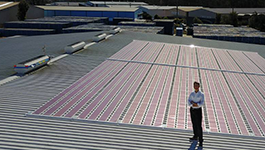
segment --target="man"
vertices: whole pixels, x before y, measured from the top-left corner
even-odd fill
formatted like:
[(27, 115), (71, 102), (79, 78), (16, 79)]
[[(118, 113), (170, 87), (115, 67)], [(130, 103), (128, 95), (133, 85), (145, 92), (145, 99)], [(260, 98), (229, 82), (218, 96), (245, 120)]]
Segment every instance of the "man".
[(201, 108), (204, 103), (204, 95), (200, 90), (199, 92), (200, 84), (199, 82), (194, 82), (194, 89), (195, 89), (190, 95), (188, 99), (188, 105), (190, 106), (190, 110), (191, 118), (193, 126), (193, 130), (194, 136), (189, 140), (198, 140), (199, 137), (199, 146), (202, 147), (203, 141), (203, 137), (202, 128), (201, 123), (202, 125), (202, 108)]

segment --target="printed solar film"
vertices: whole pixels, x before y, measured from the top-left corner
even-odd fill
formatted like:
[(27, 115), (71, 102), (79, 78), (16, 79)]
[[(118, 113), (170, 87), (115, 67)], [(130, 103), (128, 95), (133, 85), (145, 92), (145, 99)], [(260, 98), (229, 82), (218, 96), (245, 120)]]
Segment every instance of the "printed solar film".
[(188, 130), (192, 130), (192, 126), (187, 99), (189, 95), (193, 90), (193, 82), (198, 80), (201, 84), (201, 89), (205, 95), (205, 103), (203, 107), (203, 131), (232, 134), (264, 136), (265, 132), (265, 107), (262, 105), (265, 101), (265, 75), (263, 71), (265, 65), (259, 64), (265, 60), (255, 53), (197, 47), (190, 47), (190, 46), (135, 40), (123, 48), (107, 60), (75, 82), (45, 104), (32, 113), (34, 115), (91, 120), (96, 120), (110, 122), (115, 122), (138, 125), (152, 126), (174, 128)]

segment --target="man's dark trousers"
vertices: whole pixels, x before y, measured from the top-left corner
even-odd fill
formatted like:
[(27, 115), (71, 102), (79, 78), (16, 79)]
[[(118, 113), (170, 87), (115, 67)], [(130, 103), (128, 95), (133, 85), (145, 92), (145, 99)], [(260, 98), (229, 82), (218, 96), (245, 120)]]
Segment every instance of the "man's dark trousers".
[(199, 142), (203, 142), (203, 138), (202, 138), (203, 136), (201, 124), (202, 124), (202, 108), (199, 108), (195, 109), (191, 107), (190, 110), (191, 118), (193, 126), (193, 129), (194, 137), (199, 137)]

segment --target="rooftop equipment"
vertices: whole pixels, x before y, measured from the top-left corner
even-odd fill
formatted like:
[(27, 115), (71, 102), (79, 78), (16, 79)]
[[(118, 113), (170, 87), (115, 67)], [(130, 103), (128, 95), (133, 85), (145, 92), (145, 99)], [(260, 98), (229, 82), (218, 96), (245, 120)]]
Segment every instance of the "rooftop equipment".
[(84, 47), (86, 43), (84, 41), (80, 41), (69, 45), (64, 48), (65, 52), (69, 54), (74, 53), (74, 52), (79, 50), (82, 49), (84, 48), (82, 47)]
[(42, 67), (47, 64), (50, 59), (50, 57), (46, 55), (42, 55), (35, 57), (31, 59), (21, 62), (16, 65), (14, 65), (14, 70), (19, 74), (24, 74), (30, 72), (39, 68)]

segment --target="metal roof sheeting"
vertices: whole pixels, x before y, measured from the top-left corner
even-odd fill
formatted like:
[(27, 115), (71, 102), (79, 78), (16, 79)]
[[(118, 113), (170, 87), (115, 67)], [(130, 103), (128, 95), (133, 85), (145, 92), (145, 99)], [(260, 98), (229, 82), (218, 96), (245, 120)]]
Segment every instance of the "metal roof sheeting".
[(46, 52), (47, 54), (55, 57), (65, 52), (63, 51), (64, 47), (75, 42), (80, 41), (90, 41), (92, 37), (101, 32), (87, 32), (85, 33), (65, 34), (49, 35), (39, 36), (29, 37), (23, 36), (19, 37), (7, 38), (0, 39), (0, 44), (1, 46), (0, 51), (1, 53), (0, 58), (1, 62), (5, 62), (0, 65), (0, 74), (2, 77), (0, 79), (3, 79), (15, 73), (13, 70), (13, 66), (18, 63), (23, 61), (37, 56), (43, 54), (42, 49), (45, 45), (46, 47)]
[[(203, 129), (213, 132), (239, 134), (247, 135), (264, 136), (265, 126), (261, 118), (265, 117), (264, 107), (259, 105), (260, 101), (265, 95), (259, 94), (263, 92), (255, 88), (259, 84), (248, 84), (252, 81), (246, 79), (246, 75), (253, 75), (253, 82), (265, 79), (265, 73), (260, 68), (264, 68), (265, 60), (256, 53), (246, 53), (239, 51), (215, 50), (203, 47), (191, 47), (173, 44), (134, 40), (101, 64), (92, 71), (88, 73), (37, 110), (32, 113), (36, 115), (67, 118), (74, 118), (125, 123), (130, 123), (138, 125), (159, 126), (182, 129), (192, 129), (191, 121), (187, 112), (188, 107), (185, 100), (190, 95), (186, 90), (187, 86), (189, 91), (193, 90), (192, 83), (195, 81), (203, 81), (201, 86), (205, 94), (206, 103), (204, 117), (204, 125)], [(235, 103), (242, 100), (236, 96), (232, 97), (230, 93), (237, 93), (235, 89), (230, 90), (231, 84), (224, 82), (234, 75), (239, 79), (243, 77), (245, 81), (240, 84), (248, 83), (244, 89), (250, 88), (255, 94), (243, 96), (247, 104), (247, 109), (242, 106), (236, 106)], [(252, 118), (247, 115), (248, 111), (254, 114), (257, 112), (262, 115), (255, 115), (255, 119), (260, 122), (252, 122)], [(253, 63), (248, 54), (260, 63)], [(218, 64), (225, 66), (234, 66), (234, 68), (224, 67), (220, 68)], [(218, 82), (222, 83), (222, 87), (215, 86)], [(232, 110), (230, 110), (227, 103), (232, 104)], [(238, 110), (245, 109), (244, 114)], [(249, 102), (251, 96), (253, 104)], [(257, 107), (257, 110), (253, 109), (253, 106)], [(241, 118), (247, 118), (244, 122)], [(227, 72), (226, 77), (222, 74)], [(216, 88), (220, 90), (217, 94)], [(261, 130), (254, 130), (259, 127)], [(265, 84), (260, 84), (260, 86), (265, 86)], [(243, 90), (239, 88), (241, 94)], [(249, 126), (249, 131), (245, 128)], [(211, 100), (216, 103), (210, 103)], [(228, 115), (232, 113), (237, 115)], [(237, 71), (233, 69), (237, 67)]]
[[(239, 14), (251, 14), (255, 13), (255, 12), (264, 14), (265, 12), (265, 8), (234, 8), (234, 11)], [(219, 14), (228, 14), (232, 12), (232, 8), (208, 8), (208, 10), (212, 11)]]
[[(160, 128), (128, 125), (116, 123), (112, 123), (80, 121), (74, 119), (66, 120), (55, 118), (45, 118), (25, 116), (29, 111), (33, 111), (63, 90), (111, 56), (120, 49), (131, 42), (133, 38), (140, 39), (148, 39), (154, 41), (162, 41), (174, 43), (201, 44), (208, 43), (217, 48), (219, 42), (205, 42), (205, 40), (190, 39), (180, 40), (183, 38), (172, 37), (161, 35), (127, 32), (122, 32), (104, 41), (89, 47), (89, 48), (64, 58), (42, 69), (3, 85), (0, 88), (0, 149), (94, 149), (188, 149), (190, 145), (188, 139), (193, 134), (189, 131), (164, 128)], [(264, 150), (264, 138), (248, 136), (237, 136), (228, 134), (210, 133), (205, 132), (204, 136), (205, 140), (204, 149), (254, 149)], [(243, 50), (251, 46), (250, 50), (257, 51), (261, 46), (242, 44), (230, 44), (226, 42), (222, 42), (221, 47), (226, 43), (227, 47), (233, 48), (233, 46), (241, 45)]]
[(0, 11), (11, 7), (15, 6), (19, 4), (18, 2), (0, 2)]
[[(66, 120), (25, 116), (26, 112), (34, 110), (68, 86), (74, 82), (95, 66), (87, 65), (92, 58), (83, 56), (83, 57), (73, 55), (63, 59), (55, 63), (50, 67), (26, 76), (0, 87), (0, 97), (1, 101), (0, 112), (0, 148), (3, 149), (134, 149), (188, 149), (190, 144), (187, 139), (193, 134), (189, 131), (158, 128), (150, 128), (146, 127), (122, 125), (117, 123), (111, 124), (100, 122), (91, 122), (71, 120)], [(262, 138), (224, 135), (220, 134), (210, 134), (204, 133), (205, 145), (204, 149), (263, 149), (264, 147)], [(79, 67), (74, 67), (78, 64)]]
[(147, 3), (141, 2), (124, 2), (118, 1), (120, 2), (116, 1), (117, 2), (113, 1), (90, 1), (91, 3), (98, 4), (114, 5), (149, 5)]
[(116, 7), (78, 7), (62, 6), (36, 6), (45, 10), (57, 10), (74, 11), (115, 11), (130, 12), (134, 12), (139, 9), (137, 8), (126, 8), (120, 7), (122, 8)]

